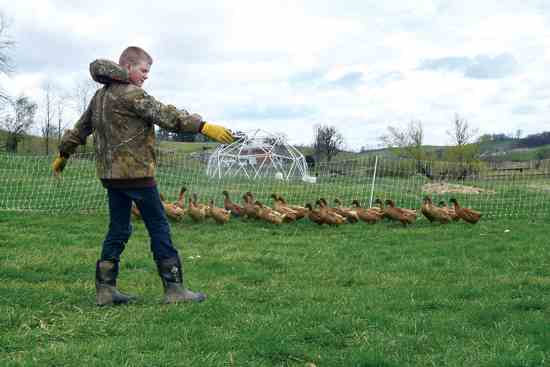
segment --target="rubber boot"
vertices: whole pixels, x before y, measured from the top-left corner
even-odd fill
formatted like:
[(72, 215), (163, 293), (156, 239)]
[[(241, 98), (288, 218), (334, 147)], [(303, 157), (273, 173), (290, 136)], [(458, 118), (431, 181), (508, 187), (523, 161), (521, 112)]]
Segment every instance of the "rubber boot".
[(96, 262), (96, 302), (98, 306), (118, 304), (125, 304), (136, 299), (136, 297), (121, 293), (116, 287), (116, 281), (119, 270), (119, 266), (117, 261), (105, 260)]
[(158, 272), (162, 281), (164, 289), (164, 297), (163, 302), (167, 304), (181, 302), (201, 302), (206, 299), (206, 295), (201, 292), (193, 292), (185, 288), (183, 281), (183, 271), (179, 256), (156, 261)]

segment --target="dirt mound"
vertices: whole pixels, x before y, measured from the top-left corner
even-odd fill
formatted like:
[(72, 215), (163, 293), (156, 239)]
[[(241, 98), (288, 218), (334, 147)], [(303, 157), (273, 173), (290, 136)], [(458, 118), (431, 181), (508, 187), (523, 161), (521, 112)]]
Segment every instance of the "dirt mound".
[(440, 194), (451, 193), (470, 194), (474, 194), (487, 193), (494, 194), (496, 191), (471, 186), (452, 184), (442, 182), (440, 183), (432, 183), (426, 184), (422, 187), (422, 191), (425, 192)]

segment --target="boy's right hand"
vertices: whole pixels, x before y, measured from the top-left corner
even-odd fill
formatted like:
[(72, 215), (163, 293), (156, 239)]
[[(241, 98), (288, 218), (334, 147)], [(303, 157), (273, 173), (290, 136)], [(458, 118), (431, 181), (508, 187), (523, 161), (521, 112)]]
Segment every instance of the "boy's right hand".
[(225, 144), (229, 144), (235, 140), (233, 136), (229, 130), (222, 126), (211, 124), (205, 122), (201, 130), (201, 133), (210, 138), (218, 142)]
[(65, 167), (67, 163), (67, 158), (61, 155), (61, 154), (53, 161), (52, 166), (52, 168), (54, 176), (58, 177)]

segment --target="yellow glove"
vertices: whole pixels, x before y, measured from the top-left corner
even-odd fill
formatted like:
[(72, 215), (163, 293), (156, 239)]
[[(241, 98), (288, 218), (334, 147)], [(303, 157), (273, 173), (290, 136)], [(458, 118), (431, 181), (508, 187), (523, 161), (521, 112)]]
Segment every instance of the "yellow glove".
[(52, 168), (54, 176), (59, 176), (59, 175), (63, 170), (65, 167), (67, 163), (67, 158), (60, 155), (53, 161), (52, 166)]
[(222, 126), (211, 124), (205, 122), (200, 132), (209, 138), (221, 143), (227, 144), (232, 142), (235, 140), (230, 131)]

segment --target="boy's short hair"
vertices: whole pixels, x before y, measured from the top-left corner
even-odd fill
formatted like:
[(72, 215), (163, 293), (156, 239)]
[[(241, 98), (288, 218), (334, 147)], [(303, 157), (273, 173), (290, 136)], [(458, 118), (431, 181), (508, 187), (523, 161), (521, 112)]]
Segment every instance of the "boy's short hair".
[(147, 62), (150, 66), (153, 62), (153, 59), (146, 51), (139, 47), (135, 46), (130, 46), (125, 49), (120, 56), (119, 61), (119, 65), (123, 66), (130, 65), (136, 65), (142, 61)]

